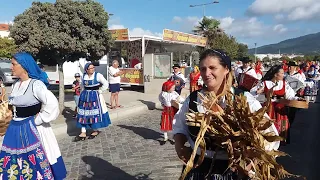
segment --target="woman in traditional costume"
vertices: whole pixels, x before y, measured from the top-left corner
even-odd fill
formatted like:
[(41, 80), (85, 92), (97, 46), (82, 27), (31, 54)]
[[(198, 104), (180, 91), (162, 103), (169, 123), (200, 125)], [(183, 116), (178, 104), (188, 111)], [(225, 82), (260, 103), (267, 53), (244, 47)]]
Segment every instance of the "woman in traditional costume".
[(178, 110), (178, 108), (171, 105), (172, 101), (177, 101), (177, 103), (182, 103), (184, 99), (175, 91), (175, 83), (172, 81), (166, 81), (162, 86), (162, 91), (159, 95), (159, 101), (160, 101), (163, 108), (161, 119), (160, 129), (164, 134), (164, 141), (165, 143), (168, 139), (168, 132), (171, 131), (172, 131), (172, 123), (174, 116)]
[(12, 73), (20, 79), (13, 84), (11, 94), (9, 98), (9, 104), (13, 106), (13, 118), (10, 122), (4, 138), (0, 155), (0, 179), (26, 179), (61, 180), (65, 178), (67, 173), (59, 148), (57, 141), (50, 125), (50, 121), (55, 120), (59, 114), (58, 102), (55, 96), (47, 88), (45, 84), (48, 84), (47, 79), (42, 74), (42, 72), (31, 55), (27, 53), (16, 53), (12, 59)]
[[(217, 95), (221, 94), (226, 89), (230, 89), (230, 91), (238, 95), (238, 94), (243, 93), (247, 98), (248, 103), (252, 112), (259, 110), (261, 108), (261, 104), (248, 92), (241, 91), (232, 87), (232, 78), (228, 78), (231, 76), (231, 60), (222, 50), (213, 50), (209, 49), (209, 50), (204, 51), (200, 57), (200, 72), (205, 85), (203, 89), (199, 91), (202, 93), (208, 93), (213, 92)], [(175, 149), (179, 158), (185, 163), (187, 163), (189, 159), (193, 148), (194, 148), (196, 139), (200, 129), (199, 127), (189, 126), (186, 123), (186, 113), (191, 112), (198, 112), (203, 113), (206, 111), (201, 104), (201, 100), (198, 96), (198, 91), (193, 91), (185, 101), (183, 105), (175, 116), (173, 127), (173, 131), (175, 143)], [(229, 180), (233, 180), (237, 179), (237, 174), (229, 169), (228, 168), (229, 161), (228, 154), (226, 149), (222, 149), (216, 152), (214, 142), (210, 141), (213, 138), (208, 138), (205, 134), (206, 144), (206, 148), (205, 157), (203, 163), (197, 166), (188, 173), (186, 179), (189, 180), (202, 180), (206, 179), (217, 180), (222, 179)], [(270, 151), (279, 147), (279, 142), (275, 143), (271, 143), (268, 147)], [(222, 108), (226, 107), (225, 97), (222, 97), (219, 101)], [(272, 125), (269, 129), (277, 134), (275, 127)], [(200, 149), (198, 149), (195, 161), (196, 163), (200, 153)], [(191, 148), (184, 146), (187, 141), (190, 143)]]
[(109, 126), (111, 123), (105, 101), (101, 93), (108, 88), (108, 81), (104, 78), (102, 74), (95, 72), (95, 66), (91, 63), (87, 63), (84, 68), (85, 72), (83, 76), (82, 83), (81, 85), (83, 90), (80, 95), (78, 107), (77, 123), (77, 127), (81, 128), (81, 134), (75, 138), (75, 141), (84, 140), (86, 139), (86, 131), (89, 127), (94, 130), (88, 138), (88, 139), (92, 139), (96, 137), (101, 132), (97, 129)]
[(192, 93), (194, 91), (198, 90), (202, 88), (202, 79), (200, 75), (199, 67), (198, 66), (194, 66), (193, 72), (189, 74), (191, 75), (189, 76), (190, 82), (190, 93)]
[(262, 93), (266, 94), (270, 91), (272, 91), (271, 104), (268, 114), (271, 119), (274, 120), (276, 128), (277, 128), (279, 135), (285, 139), (283, 144), (290, 143), (290, 134), (288, 133), (290, 124), (289, 124), (287, 107), (279, 102), (280, 99), (294, 100), (298, 100), (299, 98), (295, 96), (296, 94), (294, 91), (284, 79), (284, 71), (281, 65), (272, 66), (262, 79), (262, 83), (259, 86), (254, 88), (251, 92), (253, 95), (262, 94)]

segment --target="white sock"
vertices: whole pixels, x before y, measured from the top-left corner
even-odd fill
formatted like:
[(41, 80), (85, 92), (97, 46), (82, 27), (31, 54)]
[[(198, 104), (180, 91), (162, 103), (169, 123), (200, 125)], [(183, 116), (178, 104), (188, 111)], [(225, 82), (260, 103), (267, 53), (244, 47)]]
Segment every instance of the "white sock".
[(86, 128), (84, 127), (82, 127), (81, 130), (82, 133), (86, 133)]
[(167, 132), (164, 132), (164, 139), (168, 139), (168, 135)]

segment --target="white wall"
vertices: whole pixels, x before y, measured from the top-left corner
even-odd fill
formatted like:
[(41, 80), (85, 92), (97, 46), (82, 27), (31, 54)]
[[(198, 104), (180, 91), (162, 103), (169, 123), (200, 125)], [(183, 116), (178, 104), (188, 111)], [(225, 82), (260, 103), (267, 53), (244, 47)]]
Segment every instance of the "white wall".
[(0, 31), (0, 37), (4, 38), (2, 37), (8, 37), (10, 33), (9, 31)]

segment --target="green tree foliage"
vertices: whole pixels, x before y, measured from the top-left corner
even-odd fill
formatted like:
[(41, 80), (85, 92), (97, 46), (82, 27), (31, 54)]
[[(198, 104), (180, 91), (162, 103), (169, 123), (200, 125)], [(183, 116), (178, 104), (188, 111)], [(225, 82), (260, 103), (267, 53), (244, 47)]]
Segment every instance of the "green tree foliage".
[(238, 43), (238, 59), (240, 59), (244, 57), (248, 56), (248, 46), (247, 45), (242, 43)]
[(16, 46), (13, 39), (5, 38), (7, 37), (3, 38), (0, 37), (0, 57), (10, 58), (16, 51)]
[[(238, 54), (241, 53), (241, 56), (245, 54), (246, 54), (244, 46), (241, 45), (241, 49), (239, 53), (239, 49), (239, 45), (236, 40), (235, 37), (227, 35), (220, 27), (220, 21), (212, 18), (204, 17), (203, 18), (199, 23), (199, 25), (195, 26), (195, 27), (193, 31), (195, 34), (204, 36), (208, 38), (207, 47), (208, 48), (220, 49), (224, 50), (232, 59), (240, 58)], [(199, 53), (200, 53), (206, 48), (198, 48)]]
[(89, 57), (89, 60), (97, 60), (108, 52), (112, 43), (111, 34), (108, 30), (107, 22), (109, 18), (108, 14), (104, 9), (102, 5), (92, 0), (79, 1), (65, 0), (58, 0), (54, 3), (46, 3), (36, 2), (32, 3), (32, 6), (14, 19), (14, 24), (10, 30), (12, 38), (14, 39), (20, 51), (26, 51), (31, 53), (39, 60), (45, 64), (59, 64), (59, 80), (60, 84), (59, 93), (59, 97), (60, 109), (63, 110), (64, 94), (64, 87), (62, 67), (63, 62), (68, 61), (74, 61), (82, 57)]
[(269, 57), (265, 57), (261, 60), (264, 62), (270, 62), (270, 58)]

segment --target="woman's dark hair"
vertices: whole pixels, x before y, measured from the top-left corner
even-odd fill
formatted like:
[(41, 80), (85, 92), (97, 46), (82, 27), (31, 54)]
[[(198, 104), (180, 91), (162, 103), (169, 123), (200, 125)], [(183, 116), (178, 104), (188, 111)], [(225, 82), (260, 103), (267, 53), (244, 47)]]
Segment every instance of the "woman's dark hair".
[(208, 49), (204, 51), (200, 56), (200, 60), (199, 60), (200, 62), (207, 58), (208, 57), (217, 57), (219, 60), (221, 65), (224, 67), (229, 68), (227, 69), (231, 70), (231, 60), (229, 56), (222, 50), (218, 49)]
[(282, 69), (283, 69), (281, 65), (275, 65), (271, 67), (264, 76), (261, 80), (262, 81), (268, 80), (272, 80), (273, 79), (275, 74), (277, 73)]

